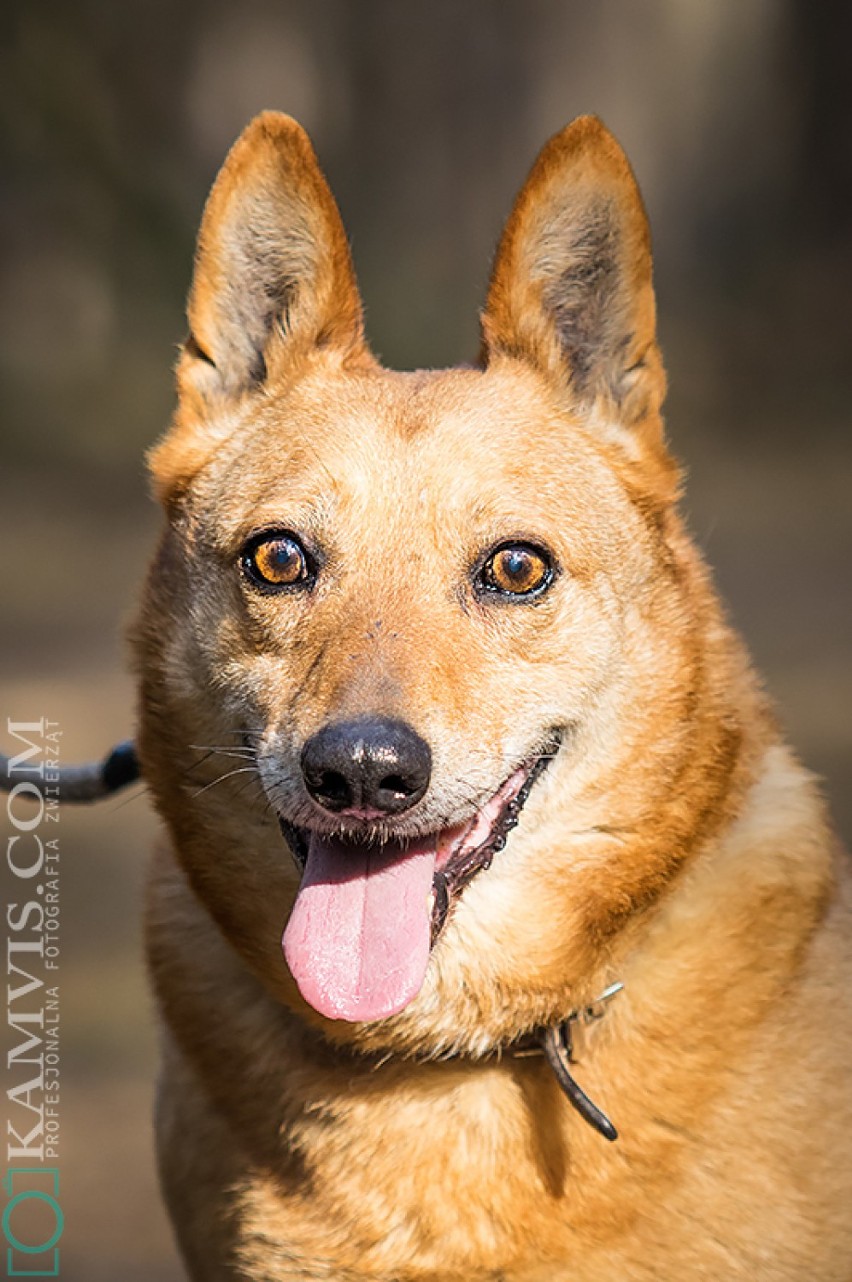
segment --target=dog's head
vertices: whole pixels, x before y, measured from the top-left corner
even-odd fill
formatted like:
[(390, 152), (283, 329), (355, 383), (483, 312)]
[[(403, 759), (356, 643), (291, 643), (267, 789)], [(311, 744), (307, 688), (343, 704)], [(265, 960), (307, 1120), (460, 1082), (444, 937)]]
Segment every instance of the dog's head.
[(380, 1044), (480, 1048), (565, 1013), (606, 965), (607, 949), (686, 859), (730, 774), (737, 732), (723, 715), (706, 656), (722, 634), (710, 593), (673, 510), (678, 474), (663, 445), (660, 409), (665, 383), (656, 339), (648, 229), (638, 189), (622, 150), (596, 118), (580, 118), (546, 145), (519, 196), (496, 255), (476, 367), (400, 374), (381, 369), (367, 349), (346, 235), (305, 133), (289, 118), (267, 113), (253, 122), (233, 149), (213, 189), (201, 227), (174, 427), (153, 454), (154, 481), (170, 516), (137, 632), (143, 677), (142, 752), (194, 890), (264, 982), (290, 1002), (307, 1001), (334, 1034)]

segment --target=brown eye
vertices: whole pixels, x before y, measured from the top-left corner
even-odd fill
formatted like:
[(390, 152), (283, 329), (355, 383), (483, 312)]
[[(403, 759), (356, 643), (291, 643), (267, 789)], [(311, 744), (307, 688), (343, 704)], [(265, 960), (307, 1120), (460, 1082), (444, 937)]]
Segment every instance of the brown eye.
[(553, 575), (552, 563), (542, 551), (526, 544), (512, 544), (497, 549), (485, 563), (480, 573), (481, 584), (486, 590), (508, 596), (529, 596), (543, 591), (551, 582)]
[(284, 589), (310, 585), (315, 577), (309, 557), (301, 543), (294, 536), (287, 534), (268, 534), (257, 537), (248, 544), (241, 558), (241, 566), (249, 578), (259, 586), (269, 589)]

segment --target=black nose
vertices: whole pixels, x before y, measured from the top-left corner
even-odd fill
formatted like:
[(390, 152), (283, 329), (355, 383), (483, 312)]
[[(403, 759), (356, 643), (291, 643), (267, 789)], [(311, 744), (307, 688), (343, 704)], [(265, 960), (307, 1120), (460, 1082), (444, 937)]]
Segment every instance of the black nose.
[(308, 740), (302, 752), (301, 763), (305, 784), (312, 797), (325, 809), (334, 812), (349, 810), (379, 812), (386, 815), (398, 814), (414, 806), (426, 792), (431, 775), (431, 753), (428, 744), (409, 726), (401, 720), (371, 717), (327, 725)]

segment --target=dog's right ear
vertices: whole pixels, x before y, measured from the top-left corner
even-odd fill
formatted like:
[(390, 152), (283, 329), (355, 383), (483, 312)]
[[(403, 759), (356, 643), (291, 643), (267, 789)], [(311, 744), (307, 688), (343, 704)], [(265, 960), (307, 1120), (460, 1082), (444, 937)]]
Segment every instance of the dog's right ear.
[(178, 387), (185, 409), (205, 413), (275, 380), (285, 367), (321, 347), (345, 360), (370, 360), (363, 337), (362, 309), (342, 220), (307, 135), (296, 121), (280, 113), (264, 112), (250, 123), (229, 153), (207, 200), (198, 239), (194, 276), (188, 301), (189, 334), (178, 369)]

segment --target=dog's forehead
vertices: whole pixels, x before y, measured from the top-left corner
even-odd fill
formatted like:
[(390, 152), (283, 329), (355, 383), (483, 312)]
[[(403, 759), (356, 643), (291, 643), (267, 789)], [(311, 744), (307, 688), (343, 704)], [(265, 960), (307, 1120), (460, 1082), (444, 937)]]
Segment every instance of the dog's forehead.
[(478, 445), (516, 439), (519, 433), (544, 435), (558, 417), (545, 381), (524, 365), (507, 363), (492, 370), (472, 367), (404, 372), (382, 370), (331, 380), (319, 377), (306, 379), (281, 401), (283, 412), (308, 412), (315, 433), (348, 431), (355, 440), (363, 431), (380, 433), (387, 449), (424, 443), (437, 444), (447, 436), (461, 445), (468, 440)]
[(293, 462), (289, 476), (321, 469), (357, 486), (360, 476), (368, 476), (374, 485), (379, 476), (395, 474), (396, 483), (405, 486), (428, 476), (433, 485), (437, 476), (470, 477), (523, 478), (538, 470), (553, 472), (556, 447), (562, 471), (579, 469), (600, 459), (578, 419), (573, 419), (549, 392), (545, 381), (527, 368), (508, 364), (495, 370), (462, 368), (438, 371), (388, 372), (309, 378), (270, 402), (267, 421), (270, 427), (264, 453), (271, 464), (284, 442)]
[(533, 373), (508, 367), (496, 370), (461, 369), (404, 373), (382, 371), (307, 378), (269, 398), (243, 434), (236, 434), (214, 484), (221, 501), (214, 504), (222, 538), (235, 540), (257, 525), (288, 523), (318, 532), (342, 524), (390, 530), (417, 517), (449, 530), (455, 517), (466, 528), (524, 527), (537, 518), (574, 521), (623, 499), (619, 483), (580, 421), (566, 412)]

